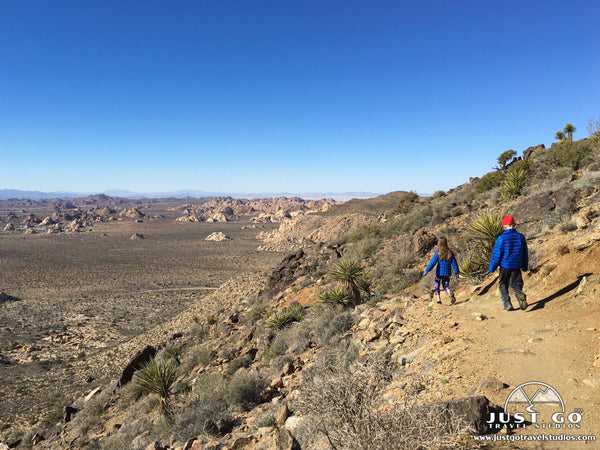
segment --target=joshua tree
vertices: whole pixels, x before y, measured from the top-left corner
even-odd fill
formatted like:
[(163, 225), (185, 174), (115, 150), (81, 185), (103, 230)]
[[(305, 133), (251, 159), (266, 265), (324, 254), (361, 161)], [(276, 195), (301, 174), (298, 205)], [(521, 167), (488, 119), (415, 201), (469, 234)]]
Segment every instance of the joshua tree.
[(562, 130), (558, 130), (555, 135), (555, 137), (559, 142), (564, 140), (565, 139), (565, 135), (563, 131)]
[(572, 136), (575, 131), (576, 131), (576, 127), (570, 123), (567, 123), (564, 128), (564, 131), (567, 135), (568, 140), (571, 141), (572, 141)]

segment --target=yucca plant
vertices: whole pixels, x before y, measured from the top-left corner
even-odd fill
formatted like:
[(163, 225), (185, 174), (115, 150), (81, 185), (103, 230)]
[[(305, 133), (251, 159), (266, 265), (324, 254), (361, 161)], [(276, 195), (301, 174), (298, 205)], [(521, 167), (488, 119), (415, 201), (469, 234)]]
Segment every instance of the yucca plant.
[(492, 248), (496, 240), (503, 232), (502, 219), (502, 215), (493, 213), (484, 213), (474, 218), (467, 228), (470, 238), (476, 241), (485, 243), (492, 246)]
[(339, 304), (346, 305), (349, 300), (348, 293), (346, 289), (341, 287), (337, 287), (329, 289), (322, 291), (319, 295), (319, 299), (326, 304), (335, 305)]
[(158, 395), (161, 412), (168, 418), (171, 412), (171, 406), (170, 401), (173, 393), (174, 385), (177, 379), (177, 370), (174, 361), (170, 360), (166, 362), (160, 363), (153, 359), (135, 373), (137, 383), (144, 392)]
[(497, 239), (503, 232), (502, 219), (502, 215), (493, 213), (484, 213), (474, 218), (468, 227), (468, 235), (474, 244), (468, 257), (461, 258), (462, 262), (462, 268), (459, 264), (460, 273), (466, 277), (472, 278), (481, 273), (485, 272), (493, 251), (493, 247)]
[(368, 293), (370, 293), (370, 283), (368, 275), (362, 267), (359, 261), (351, 259), (342, 258), (336, 262), (335, 266), (330, 271), (331, 276), (337, 281), (344, 283), (347, 289), (351, 305), (358, 305), (361, 301), (361, 291)]
[(500, 191), (500, 195), (501, 199), (509, 200), (518, 197), (521, 193), (524, 187), (529, 174), (525, 168), (516, 168), (508, 171), (504, 177)]
[(301, 320), (304, 312), (300, 305), (292, 305), (287, 308), (283, 310), (275, 312), (269, 316), (266, 321), (266, 325), (270, 328), (277, 329), (281, 329), (294, 322), (297, 322)]

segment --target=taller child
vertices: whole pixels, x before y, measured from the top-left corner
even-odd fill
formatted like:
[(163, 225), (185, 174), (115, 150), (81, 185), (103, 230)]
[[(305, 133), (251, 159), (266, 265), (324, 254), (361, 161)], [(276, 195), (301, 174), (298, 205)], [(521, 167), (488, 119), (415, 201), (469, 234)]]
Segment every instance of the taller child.
[(437, 299), (437, 303), (441, 303), (440, 288), (441, 286), (449, 295), (453, 305), (455, 302), (455, 297), (449, 286), (449, 280), (453, 269), (457, 279), (459, 278), (459, 270), (457, 261), (453, 252), (448, 246), (446, 237), (440, 237), (438, 240), (438, 247), (423, 274), (424, 276), (437, 265), (434, 284), (434, 293)]
[(515, 222), (512, 216), (505, 216), (502, 221), (502, 225), (505, 231), (498, 238), (495, 243), (489, 266), (489, 272), (494, 272), (499, 265), (500, 267), (499, 280), (499, 289), (502, 302), (505, 310), (512, 311), (513, 309), (508, 290), (509, 285), (512, 288), (522, 310), (527, 308), (526, 296), (523, 290), (523, 282), (521, 270), (528, 271), (528, 250), (525, 236), (515, 230)]

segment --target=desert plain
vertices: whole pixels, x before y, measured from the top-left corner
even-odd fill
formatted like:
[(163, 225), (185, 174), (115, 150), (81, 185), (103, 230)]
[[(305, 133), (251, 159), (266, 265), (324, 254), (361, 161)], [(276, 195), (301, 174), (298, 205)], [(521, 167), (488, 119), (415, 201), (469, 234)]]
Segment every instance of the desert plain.
[[(122, 208), (112, 210), (105, 221), (96, 221), (71, 232), (48, 233), (42, 225), (23, 227), (24, 217), (45, 218), (57, 210), (52, 205), (17, 207), (11, 204), (0, 207), (1, 228), (13, 223), (14, 231), (0, 231), (0, 381), (0, 422), (2, 429), (17, 425), (32, 425), (40, 420), (54, 420), (68, 402), (77, 396), (88, 392), (97, 384), (118, 377), (127, 361), (111, 356), (116, 346), (186, 309), (193, 303), (202, 303), (203, 297), (232, 277), (263, 272), (282, 257), (274, 251), (262, 252), (257, 250), (261, 242), (255, 237), (261, 231), (274, 229), (278, 224), (251, 222), (250, 217), (228, 222), (176, 222), (182, 214), (176, 207), (183, 202), (174, 200), (148, 202), (136, 201), (129, 205), (144, 213), (142, 219), (118, 216)], [(216, 232), (224, 233), (229, 239), (221, 241), (206, 241), (206, 237)]]

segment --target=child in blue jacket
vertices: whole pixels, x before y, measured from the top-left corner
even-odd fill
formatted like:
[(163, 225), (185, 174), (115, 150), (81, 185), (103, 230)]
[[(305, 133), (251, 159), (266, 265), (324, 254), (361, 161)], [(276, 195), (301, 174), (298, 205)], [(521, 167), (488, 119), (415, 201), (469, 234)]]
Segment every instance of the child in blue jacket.
[(455, 297), (449, 286), (450, 277), (453, 269), (457, 279), (459, 279), (459, 270), (457, 261), (453, 252), (448, 246), (446, 237), (440, 237), (438, 240), (438, 247), (423, 274), (424, 276), (437, 265), (434, 283), (434, 292), (438, 304), (441, 303), (440, 286), (447, 292), (451, 300), (451, 304), (455, 303)]
[(499, 266), (499, 289), (502, 303), (506, 311), (512, 311), (513, 307), (510, 298), (508, 288), (511, 287), (514, 292), (520, 307), (524, 311), (527, 307), (526, 296), (522, 289), (524, 284), (521, 271), (528, 271), (528, 249), (525, 236), (515, 230), (515, 222), (513, 216), (505, 216), (502, 221), (502, 225), (505, 231), (498, 238), (495, 243), (489, 266), (489, 272), (494, 272)]

